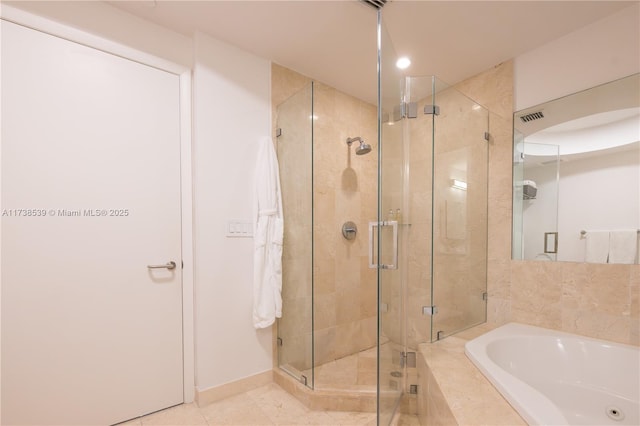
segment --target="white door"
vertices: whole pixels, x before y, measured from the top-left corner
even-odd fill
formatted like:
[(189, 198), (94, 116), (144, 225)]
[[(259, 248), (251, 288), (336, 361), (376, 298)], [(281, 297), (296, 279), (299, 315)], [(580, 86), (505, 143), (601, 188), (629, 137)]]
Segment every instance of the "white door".
[[(183, 402), (182, 314), (181, 285), (179, 76), (94, 49), (7, 22), (1, 22), (2, 166), (2, 424), (73, 425), (112, 424)], [(162, 265), (175, 261), (176, 269), (149, 269), (146, 265)]]

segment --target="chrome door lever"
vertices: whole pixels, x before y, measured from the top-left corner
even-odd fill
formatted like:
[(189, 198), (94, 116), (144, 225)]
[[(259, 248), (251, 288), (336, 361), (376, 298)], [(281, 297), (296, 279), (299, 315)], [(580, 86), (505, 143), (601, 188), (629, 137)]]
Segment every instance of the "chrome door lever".
[(147, 268), (150, 269), (160, 269), (164, 268), (170, 270), (175, 269), (176, 267), (176, 263), (173, 261), (171, 261), (163, 265), (147, 265)]

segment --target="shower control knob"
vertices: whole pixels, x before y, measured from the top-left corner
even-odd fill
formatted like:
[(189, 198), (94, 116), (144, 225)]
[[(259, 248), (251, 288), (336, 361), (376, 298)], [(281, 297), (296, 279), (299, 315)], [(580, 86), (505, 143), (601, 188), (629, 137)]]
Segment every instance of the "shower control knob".
[(342, 234), (344, 238), (348, 240), (352, 240), (356, 238), (357, 232), (357, 227), (355, 223), (351, 221), (350, 221), (343, 223), (342, 230)]

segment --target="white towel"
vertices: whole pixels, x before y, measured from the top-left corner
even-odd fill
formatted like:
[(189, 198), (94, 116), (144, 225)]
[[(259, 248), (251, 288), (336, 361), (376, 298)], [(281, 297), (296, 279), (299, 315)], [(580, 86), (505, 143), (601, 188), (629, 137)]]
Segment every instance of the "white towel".
[(265, 328), (273, 324), (282, 314), (282, 300), (281, 296), (282, 280), (283, 215), (278, 160), (271, 138), (265, 137), (259, 141), (257, 160), (255, 170), (254, 257), (254, 278), (253, 323), (255, 328)]
[(585, 262), (590, 263), (607, 263), (609, 252), (609, 231), (588, 231), (586, 235), (586, 243)]
[(631, 230), (627, 230), (611, 231), (610, 234), (609, 263), (624, 264), (635, 264), (638, 242), (638, 233), (636, 229)]

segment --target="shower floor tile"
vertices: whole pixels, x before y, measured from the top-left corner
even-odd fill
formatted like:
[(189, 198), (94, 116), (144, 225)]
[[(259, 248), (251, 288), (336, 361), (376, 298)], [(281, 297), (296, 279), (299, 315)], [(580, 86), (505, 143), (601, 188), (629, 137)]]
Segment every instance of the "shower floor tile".
[[(375, 391), (377, 383), (377, 351), (375, 347), (331, 361), (315, 367), (314, 388), (322, 390), (336, 390)], [(311, 377), (311, 369), (302, 372), (308, 377)], [(381, 349), (381, 351), (390, 350), (385, 344)]]

